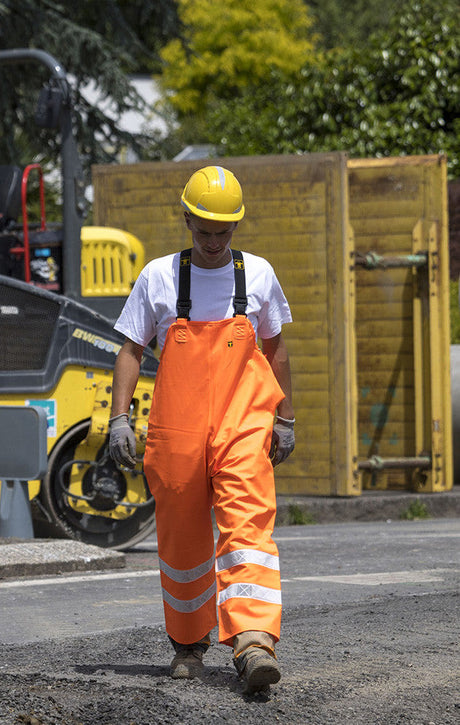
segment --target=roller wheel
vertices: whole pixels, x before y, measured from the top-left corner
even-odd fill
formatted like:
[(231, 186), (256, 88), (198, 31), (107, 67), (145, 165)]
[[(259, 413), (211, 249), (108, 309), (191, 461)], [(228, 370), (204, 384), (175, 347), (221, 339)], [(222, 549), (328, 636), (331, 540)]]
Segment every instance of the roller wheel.
[[(48, 471), (41, 488), (41, 501), (51, 518), (54, 526), (60, 535), (94, 545), (117, 550), (126, 550), (141, 541), (155, 530), (155, 500), (151, 497), (151, 505), (136, 509), (129, 517), (120, 520), (77, 512), (70, 507), (59, 483), (58, 473), (61, 467), (75, 458), (75, 452), (78, 445), (87, 435), (89, 428), (89, 421), (82, 421), (63, 436), (53, 450), (48, 463)], [(120, 476), (124, 476), (123, 471), (116, 470), (117, 486), (120, 487)], [(64, 475), (64, 479), (69, 476), (69, 471)], [(126, 481), (126, 487), (130, 484)]]

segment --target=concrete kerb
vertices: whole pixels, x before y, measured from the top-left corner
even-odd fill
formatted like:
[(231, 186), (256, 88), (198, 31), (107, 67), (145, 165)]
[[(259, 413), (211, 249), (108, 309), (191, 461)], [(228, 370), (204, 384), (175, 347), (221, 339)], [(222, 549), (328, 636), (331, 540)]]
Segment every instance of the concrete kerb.
[(27, 577), (41, 575), (57, 575), (63, 573), (72, 572), (123, 568), (126, 564), (126, 556), (120, 552), (89, 545), (77, 541), (64, 539), (31, 539), (25, 540), (9, 538), (0, 540), (0, 578)]
[(379, 521), (422, 518), (453, 518), (460, 517), (460, 487), (456, 486), (453, 491), (429, 494), (420, 494), (404, 491), (399, 492), (373, 491), (364, 491), (361, 496), (345, 498), (340, 497), (286, 496), (278, 496), (276, 525), (337, 523), (355, 521)]
[[(357, 498), (342, 498), (284, 495), (277, 497), (277, 510), (276, 525), (314, 524), (396, 520), (416, 518), (460, 518), (460, 487), (456, 486), (453, 491), (434, 494), (420, 494), (408, 492), (365, 492)], [(56, 575), (67, 572), (90, 571), (125, 568), (127, 557), (121, 552), (101, 548), (66, 539), (33, 539), (25, 540), (0, 538), (0, 579), (46, 575)]]

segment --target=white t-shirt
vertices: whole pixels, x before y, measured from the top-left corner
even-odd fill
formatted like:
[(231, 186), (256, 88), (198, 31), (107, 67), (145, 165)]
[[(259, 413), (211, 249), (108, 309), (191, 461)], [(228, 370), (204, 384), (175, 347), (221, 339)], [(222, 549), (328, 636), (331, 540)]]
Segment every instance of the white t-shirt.
[[(168, 328), (176, 320), (180, 254), (176, 253), (153, 260), (146, 265), (139, 276), (115, 326), (117, 330), (136, 343), (145, 346), (156, 336), (159, 347), (163, 347)], [(254, 328), (256, 335), (263, 339), (272, 338), (281, 332), (282, 325), (292, 321), (289, 306), (271, 265), (263, 258), (243, 252), (246, 280), (246, 293), (248, 301), (246, 313)], [(233, 300), (235, 289), (233, 261), (222, 267), (208, 270), (191, 264), (190, 298), (192, 302), (190, 320), (211, 321), (229, 318), (234, 315)]]

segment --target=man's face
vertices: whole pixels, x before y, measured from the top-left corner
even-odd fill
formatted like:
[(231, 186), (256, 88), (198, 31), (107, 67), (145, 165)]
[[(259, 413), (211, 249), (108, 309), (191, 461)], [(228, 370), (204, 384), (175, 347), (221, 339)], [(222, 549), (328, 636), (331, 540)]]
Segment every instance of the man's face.
[(231, 261), (231, 255), (230, 248), (233, 234), (238, 222), (225, 222), (203, 219), (186, 212), (184, 214), (187, 226), (192, 233), (193, 245), (191, 260), (193, 264), (200, 267), (209, 269), (222, 267)]

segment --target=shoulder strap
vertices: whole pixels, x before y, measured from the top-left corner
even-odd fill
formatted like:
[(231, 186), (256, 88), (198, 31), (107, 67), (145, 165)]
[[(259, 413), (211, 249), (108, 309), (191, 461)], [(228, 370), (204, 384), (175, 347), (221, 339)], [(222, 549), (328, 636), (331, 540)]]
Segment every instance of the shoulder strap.
[(177, 318), (184, 318), (188, 320), (190, 319), (190, 310), (192, 305), (190, 297), (190, 282), (191, 260), (191, 249), (181, 250), (180, 256), (178, 296), (176, 307), (177, 311)]
[(242, 315), (246, 316), (247, 299), (246, 292), (245, 269), (243, 255), (241, 251), (234, 250), (232, 249), (235, 283), (235, 294), (233, 302), (234, 310), (234, 316), (238, 315)]
[[(180, 252), (179, 279), (178, 297), (176, 306), (177, 312), (177, 318), (181, 318), (190, 319), (189, 315), (192, 304), (190, 296), (191, 248)], [(240, 315), (246, 316), (247, 299), (246, 294), (245, 271), (243, 255), (241, 251), (232, 250), (235, 284), (235, 294), (233, 302), (234, 310), (234, 316)]]

